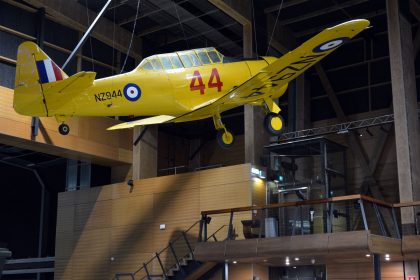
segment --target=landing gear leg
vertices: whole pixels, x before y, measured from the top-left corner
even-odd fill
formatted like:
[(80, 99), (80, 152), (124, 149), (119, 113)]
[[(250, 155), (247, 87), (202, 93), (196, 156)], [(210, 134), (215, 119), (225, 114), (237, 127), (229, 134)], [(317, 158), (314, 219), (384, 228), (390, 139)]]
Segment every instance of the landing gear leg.
[(263, 106), (266, 112), (266, 116), (264, 120), (264, 124), (266, 131), (272, 135), (277, 136), (281, 134), (284, 130), (284, 121), (282, 117), (280, 115), (280, 109), (278, 106), (271, 98), (266, 98), (268, 99), (264, 99)]
[(227, 130), (225, 126), (221, 120), (221, 118), (220, 114), (218, 114), (213, 116), (213, 120), (215, 128), (217, 131), (217, 141), (220, 146), (224, 149), (228, 149), (228, 148), (232, 147), (235, 141), (235, 137), (231, 131)]
[(67, 120), (67, 116), (55, 116), (57, 122), (61, 123), (58, 128), (58, 130), (61, 135), (68, 135), (70, 131), (70, 127), (64, 122)]

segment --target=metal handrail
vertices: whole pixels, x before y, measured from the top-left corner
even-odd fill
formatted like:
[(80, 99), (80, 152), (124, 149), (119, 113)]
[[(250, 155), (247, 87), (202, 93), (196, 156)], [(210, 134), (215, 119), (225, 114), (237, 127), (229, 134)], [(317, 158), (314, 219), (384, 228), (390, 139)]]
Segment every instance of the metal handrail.
[[(130, 278), (134, 280), (136, 275), (141, 271), (146, 269), (144, 268), (151, 263), (156, 259), (158, 259), (159, 255), (161, 254), (171, 246), (167, 244), (167, 246), (158, 252), (155, 253), (155, 256), (143, 264), (139, 269), (132, 273), (117, 273), (114, 275), (115, 279), (119, 280), (119, 277), (129, 276)], [(199, 221), (194, 222), (187, 230), (183, 231), (183, 233), (171, 241), (170, 240), (169, 244), (177, 242), (177, 241), (197, 225), (202, 220), (197, 220)], [(141, 278), (142, 279), (140, 280), (145, 279), (150, 275), (146, 275)], [(162, 274), (166, 274), (165, 270)]]

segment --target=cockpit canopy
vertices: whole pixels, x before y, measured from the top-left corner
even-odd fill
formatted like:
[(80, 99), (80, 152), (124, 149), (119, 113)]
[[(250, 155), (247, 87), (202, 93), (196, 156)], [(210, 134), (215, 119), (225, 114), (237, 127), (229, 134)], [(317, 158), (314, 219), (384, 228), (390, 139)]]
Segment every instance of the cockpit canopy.
[(222, 62), (224, 56), (220, 53), (213, 47), (203, 48), (177, 52), (173, 53), (155, 55), (145, 58), (139, 65), (136, 69), (155, 70), (168, 70), (175, 69), (186, 68), (209, 64), (220, 63)]

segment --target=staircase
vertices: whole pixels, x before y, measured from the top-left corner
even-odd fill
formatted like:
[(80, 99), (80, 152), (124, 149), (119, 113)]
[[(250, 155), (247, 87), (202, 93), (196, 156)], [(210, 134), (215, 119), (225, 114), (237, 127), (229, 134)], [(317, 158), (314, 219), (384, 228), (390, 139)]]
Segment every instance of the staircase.
[[(160, 251), (155, 253), (155, 256), (141, 266), (136, 272), (115, 273), (114, 280), (123, 280), (127, 279), (134, 280), (141, 280), (145, 279), (150, 280), (188, 280), (205, 279), (221, 268), (220, 264), (213, 262), (209, 262), (203, 263), (195, 260), (194, 253), (194, 248), (198, 236), (190, 234), (199, 224), (201, 233), (204, 221), (200, 220), (193, 224), (190, 228), (180, 233), (182, 234), (170, 242), (165, 248)], [(226, 225), (223, 225), (205, 240), (213, 239), (216, 240), (216, 234)]]

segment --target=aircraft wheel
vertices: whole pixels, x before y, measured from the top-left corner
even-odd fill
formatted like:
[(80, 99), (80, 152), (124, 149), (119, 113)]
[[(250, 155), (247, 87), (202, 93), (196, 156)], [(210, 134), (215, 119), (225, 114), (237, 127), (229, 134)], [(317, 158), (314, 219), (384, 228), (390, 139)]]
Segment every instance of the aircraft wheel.
[(234, 145), (235, 139), (234, 135), (229, 131), (228, 130), (220, 129), (217, 134), (217, 141), (220, 146), (225, 149), (228, 149)]
[(58, 129), (60, 134), (63, 135), (68, 135), (68, 134), (70, 130), (69, 126), (68, 125), (63, 123), (62, 125), (61, 123)]
[(284, 121), (282, 117), (278, 114), (272, 113), (268, 113), (270, 114), (267, 114), (264, 120), (265, 127), (268, 132), (272, 135), (279, 135), (283, 132), (284, 128)]

